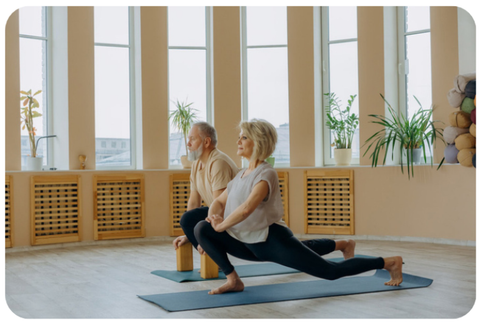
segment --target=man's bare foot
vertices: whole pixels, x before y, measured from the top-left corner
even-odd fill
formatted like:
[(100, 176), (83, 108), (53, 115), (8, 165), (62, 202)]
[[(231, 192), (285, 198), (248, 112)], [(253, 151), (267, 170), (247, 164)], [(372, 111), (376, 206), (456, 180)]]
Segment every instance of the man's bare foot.
[(237, 273), (235, 271), (228, 275), (227, 276), (227, 282), (223, 285), (215, 289), (212, 289), (208, 294), (212, 295), (215, 294), (220, 294), (228, 292), (240, 292), (244, 290), (244, 285)]
[(385, 281), (385, 285), (394, 286), (399, 286), (403, 281), (402, 269), (403, 261), (402, 257), (398, 256), (394, 257), (392, 257), (384, 258), (385, 265), (384, 268), (385, 269), (390, 273), (391, 279), (390, 281), (386, 282)]
[(353, 240), (348, 239), (344, 249), (340, 251), (343, 253), (344, 259), (354, 258), (355, 250), (356, 242)]

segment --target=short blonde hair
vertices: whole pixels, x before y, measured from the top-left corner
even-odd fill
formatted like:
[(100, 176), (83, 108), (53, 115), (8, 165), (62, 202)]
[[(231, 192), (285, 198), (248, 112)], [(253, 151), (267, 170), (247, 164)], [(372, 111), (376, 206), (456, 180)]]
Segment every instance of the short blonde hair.
[(246, 136), (254, 141), (254, 145), (252, 157), (254, 160), (258, 160), (262, 161), (272, 155), (275, 150), (276, 145), (278, 136), (275, 128), (272, 124), (265, 120), (261, 119), (253, 119), (249, 121), (244, 121), (240, 122), (239, 127), (243, 133)]

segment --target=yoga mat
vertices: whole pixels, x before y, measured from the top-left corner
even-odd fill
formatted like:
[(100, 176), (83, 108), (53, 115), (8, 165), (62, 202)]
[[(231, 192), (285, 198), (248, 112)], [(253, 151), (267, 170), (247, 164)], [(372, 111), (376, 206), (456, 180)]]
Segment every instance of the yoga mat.
[(228, 293), (217, 295), (208, 295), (208, 290), (150, 295), (143, 295), (138, 297), (147, 301), (154, 303), (168, 311), (172, 312), (233, 306), (295, 300), (327, 297), (400, 290), (426, 287), (430, 286), (434, 280), (403, 273), (403, 281), (401, 285), (396, 287), (384, 285), (384, 282), (390, 280), (390, 274), (385, 270), (377, 270), (375, 274), (371, 276), (367, 276), (347, 277), (332, 281), (319, 279), (313, 281), (309, 281), (245, 287), (243, 292)]
[[(260, 262), (251, 264), (234, 266), (240, 277), (249, 277), (273, 275), (295, 273), (297, 273), (301, 271), (274, 263), (268, 262)], [(226, 277), (222, 271), (219, 271), (219, 275), (218, 278), (206, 279), (201, 278), (198, 268), (191, 271), (180, 272), (175, 270), (156, 270), (151, 272), (152, 274), (177, 282), (182, 283), (180, 282), (196, 281), (213, 280), (226, 279)], [(335, 262), (343, 261), (343, 256), (338, 258), (326, 259)], [(356, 255), (355, 257), (373, 258), (372, 256), (360, 255)]]

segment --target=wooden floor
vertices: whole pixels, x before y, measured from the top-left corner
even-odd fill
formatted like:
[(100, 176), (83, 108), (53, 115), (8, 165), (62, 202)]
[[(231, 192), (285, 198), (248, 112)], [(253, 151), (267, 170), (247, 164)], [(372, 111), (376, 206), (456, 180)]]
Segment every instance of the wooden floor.
[[(176, 268), (175, 254), (170, 243), (165, 241), (148, 241), (136, 240), (123, 243), (82, 246), (11, 252), (6, 253), (6, 301), (12, 312), (23, 318), (458, 318), (468, 313), (474, 305), (476, 292), (476, 276), (475, 247), (421, 243), (378, 241), (358, 241), (356, 253), (382, 256), (401, 255), (405, 258), (404, 272), (434, 279), (433, 284), (427, 288), (326, 298), (301, 300), (170, 313), (155, 305), (140, 299), (137, 295), (210, 289), (221, 284), (224, 280), (186, 283), (178, 283), (150, 274), (151, 270)], [(246, 286), (312, 280), (317, 279), (302, 273), (243, 279)], [(233, 265), (249, 263), (236, 259), (232, 259)], [(195, 266), (199, 268), (199, 256), (195, 253)], [(340, 252), (333, 252), (332, 257), (341, 256)]]

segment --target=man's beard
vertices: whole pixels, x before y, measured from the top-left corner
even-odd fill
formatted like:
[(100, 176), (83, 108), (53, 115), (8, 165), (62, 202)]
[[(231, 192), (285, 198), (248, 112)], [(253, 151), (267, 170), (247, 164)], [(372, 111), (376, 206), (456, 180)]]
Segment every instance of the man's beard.
[(188, 154), (187, 159), (190, 161), (194, 161), (198, 160), (198, 158), (202, 155), (203, 151), (203, 145), (200, 145), (198, 149), (194, 151), (189, 151)]

